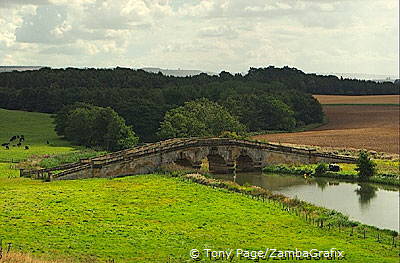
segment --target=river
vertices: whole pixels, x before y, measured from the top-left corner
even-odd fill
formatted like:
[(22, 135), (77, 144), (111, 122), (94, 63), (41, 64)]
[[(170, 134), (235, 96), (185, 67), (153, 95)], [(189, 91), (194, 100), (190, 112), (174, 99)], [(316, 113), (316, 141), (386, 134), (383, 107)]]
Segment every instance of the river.
[(227, 180), (234, 180), (241, 185), (246, 183), (264, 188), (272, 191), (276, 193), (280, 193), (293, 198), (296, 197), (301, 200), (307, 201), (316, 205), (339, 211), (346, 215), (348, 215), (350, 219), (381, 228), (390, 229), (399, 231), (399, 187), (367, 183), (356, 183), (327, 178), (313, 178), (305, 179), (299, 176), (268, 174), (252, 173), (242, 173), (236, 175), (235, 179), (230, 175), (214, 175), (215, 178)]

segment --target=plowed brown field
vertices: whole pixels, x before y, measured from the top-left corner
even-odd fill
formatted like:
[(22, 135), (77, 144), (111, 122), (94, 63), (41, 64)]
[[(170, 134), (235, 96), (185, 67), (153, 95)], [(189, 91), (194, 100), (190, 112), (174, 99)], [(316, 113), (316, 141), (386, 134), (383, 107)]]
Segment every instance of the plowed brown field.
[(363, 96), (346, 96), (326, 95), (312, 95), (322, 104), (400, 104), (400, 96), (398, 95), (385, 95)]
[(292, 133), (284, 133), (260, 135), (253, 137), (257, 139), (264, 139), (271, 142), (289, 143), (294, 144), (311, 145), (327, 147), (350, 148), (374, 150), (381, 152), (394, 153), (399, 154), (399, 106), (381, 106), (348, 105), (344, 106), (323, 106), (326, 115), (329, 121), (329, 123), (311, 131)]

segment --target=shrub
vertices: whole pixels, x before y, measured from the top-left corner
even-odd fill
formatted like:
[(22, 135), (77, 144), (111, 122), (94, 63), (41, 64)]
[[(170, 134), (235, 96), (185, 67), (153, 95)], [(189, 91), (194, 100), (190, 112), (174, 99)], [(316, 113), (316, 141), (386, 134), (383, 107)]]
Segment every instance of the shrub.
[(315, 176), (323, 176), (328, 170), (328, 165), (325, 163), (318, 163), (317, 167), (315, 169), (315, 173), (314, 171)]
[(375, 175), (376, 173), (376, 164), (370, 159), (368, 155), (365, 151), (361, 151), (358, 158), (357, 163), (357, 168), (354, 170), (358, 171), (358, 175), (360, 179), (367, 179), (370, 177)]
[(247, 139), (246, 136), (242, 136), (237, 134), (236, 132), (224, 131), (223, 131), (219, 137), (221, 138), (225, 138), (241, 140), (245, 140)]

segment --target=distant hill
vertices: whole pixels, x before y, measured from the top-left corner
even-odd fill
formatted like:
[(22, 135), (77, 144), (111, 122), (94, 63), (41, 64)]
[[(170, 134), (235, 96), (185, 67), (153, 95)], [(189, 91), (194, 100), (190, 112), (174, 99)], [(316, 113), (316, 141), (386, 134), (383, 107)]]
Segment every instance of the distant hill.
[[(201, 71), (202, 70), (187, 70), (179, 69), (175, 70), (169, 69), (164, 69), (153, 67), (140, 68), (146, 72), (155, 73), (161, 72), (163, 75), (168, 76), (182, 77), (193, 76), (198, 75), (202, 73), (206, 73), (209, 75), (217, 75), (217, 73)], [(36, 70), (43, 68), (43, 66), (0, 66), (0, 73), (3, 72), (21, 71)]]
[(179, 69), (175, 70), (169, 69), (164, 69), (152, 67), (148, 67), (144, 68), (140, 68), (143, 70), (147, 72), (153, 73), (157, 73), (160, 72), (164, 75), (169, 76), (182, 77), (193, 76), (198, 75), (202, 73), (206, 73), (209, 75), (218, 75), (215, 73), (211, 72), (207, 72), (199, 70), (187, 70)]
[(38, 70), (43, 67), (41, 66), (0, 66), (0, 72), (4, 72), (21, 71), (34, 70)]
[(378, 82), (393, 82), (400, 77), (393, 75), (372, 74), (360, 73), (316, 73), (318, 74), (327, 76), (328, 75), (332, 75), (336, 76), (340, 78), (341, 77), (349, 79), (369, 80), (375, 81)]

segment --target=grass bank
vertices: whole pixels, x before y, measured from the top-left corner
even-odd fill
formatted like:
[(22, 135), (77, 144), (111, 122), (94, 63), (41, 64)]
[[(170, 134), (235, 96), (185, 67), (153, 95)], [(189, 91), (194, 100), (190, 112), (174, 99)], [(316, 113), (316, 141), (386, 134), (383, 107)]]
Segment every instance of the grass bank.
[[(356, 170), (355, 171), (356, 165), (354, 164), (339, 163), (340, 171), (338, 172), (333, 172), (329, 171), (322, 174), (316, 175), (315, 170), (318, 164), (296, 165), (270, 165), (263, 168), (263, 172), (270, 173), (276, 173), (297, 175), (301, 175), (301, 176), (305, 174), (322, 177), (326, 177), (340, 179), (355, 181), (362, 181), (359, 177)], [(377, 165), (377, 175), (370, 177), (368, 181), (374, 183), (379, 183), (397, 186), (400, 186), (400, 180), (399, 161), (381, 160), (373, 160)]]

